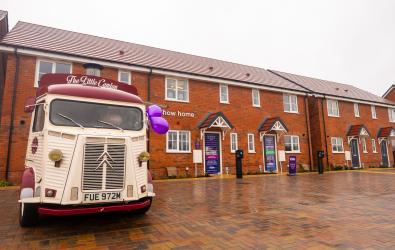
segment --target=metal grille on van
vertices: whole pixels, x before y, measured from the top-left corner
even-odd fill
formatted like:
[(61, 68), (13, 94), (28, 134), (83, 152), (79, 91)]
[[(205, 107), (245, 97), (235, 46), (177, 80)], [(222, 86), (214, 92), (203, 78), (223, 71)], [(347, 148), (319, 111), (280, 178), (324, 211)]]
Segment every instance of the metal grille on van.
[(111, 190), (122, 189), (124, 184), (125, 162), (125, 144), (86, 144), (84, 151), (83, 178), (83, 191), (106, 190)]

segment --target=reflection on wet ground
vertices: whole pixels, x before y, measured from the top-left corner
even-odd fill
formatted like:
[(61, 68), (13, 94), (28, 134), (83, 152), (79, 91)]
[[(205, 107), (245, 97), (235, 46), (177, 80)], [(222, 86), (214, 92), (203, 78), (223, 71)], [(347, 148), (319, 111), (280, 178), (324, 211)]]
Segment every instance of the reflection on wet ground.
[(326, 174), (320, 176), (316, 174), (305, 174), (294, 177), (282, 176), (263, 176), (246, 178), (241, 181), (230, 179), (189, 180), (161, 182), (155, 184), (157, 196), (150, 211), (144, 216), (135, 216), (123, 213), (57, 218), (49, 217), (43, 219), (38, 227), (27, 229), (18, 227), (17, 190), (0, 190), (0, 199), (2, 203), (0, 210), (2, 217), (0, 225), (0, 248), (63, 248), (74, 247), (83, 249), (94, 248), (138, 249), (153, 248), (169, 249), (173, 248), (196, 249), (216, 248), (220, 249), (279, 248), (355, 248), (395, 248), (395, 170), (378, 170), (373, 172), (350, 171)]

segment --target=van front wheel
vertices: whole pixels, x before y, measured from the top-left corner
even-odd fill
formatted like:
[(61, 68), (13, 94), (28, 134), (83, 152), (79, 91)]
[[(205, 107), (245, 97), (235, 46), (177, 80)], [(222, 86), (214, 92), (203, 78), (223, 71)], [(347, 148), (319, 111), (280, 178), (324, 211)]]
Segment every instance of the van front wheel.
[(28, 227), (35, 226), (38, 222), (39, 215), (38, 214), (38, 208), (37, 204), (29, 203), (20, 203), (19, 212), (19, 221), (21, 226), (24, 227)]

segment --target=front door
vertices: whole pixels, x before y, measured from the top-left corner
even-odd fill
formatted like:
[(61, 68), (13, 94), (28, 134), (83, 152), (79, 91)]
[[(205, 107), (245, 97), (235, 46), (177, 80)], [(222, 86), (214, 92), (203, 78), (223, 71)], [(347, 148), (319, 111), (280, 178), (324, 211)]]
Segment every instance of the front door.
[(221, 155), (220, 134), (218, 133), (205, 133), (204, 136), (204, 153), (205, 173), (210, 174), (217, 174), (221, 173)]
[(359, 139), (352, 139), (350, 143), (351, 155), (352, 167), (355, 168), (359, 168), (360, 166), (359, 157), (358, 140)]
[(384, 167), (388, 167), (389, 165), (388, 159), (387, 142), (386, 140), (382, 140), (381, 142), (380, 149), (381, 147), (382, 162), (382, 166)]
[(276, 136), (274, 135), (266, 135), (263, 137), (264, 161), (264, 171), (267, 172), (277, 172), (277, 159), (276, 154), (277, 156), (276, 147)]

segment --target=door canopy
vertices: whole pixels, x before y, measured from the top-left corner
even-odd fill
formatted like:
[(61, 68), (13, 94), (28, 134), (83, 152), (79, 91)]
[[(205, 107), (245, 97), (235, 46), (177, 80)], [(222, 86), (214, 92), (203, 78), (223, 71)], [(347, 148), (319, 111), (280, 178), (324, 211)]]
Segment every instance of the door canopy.
[(206, 130), (212, 128), (217, 128), (221, 130), (223, 135), (222, 139), (224, 139), (225, 135), (226, 132), (233, 128), (233, 126), (230, 122), (222, 112), (218, 112), (214, 113), (208, 113), (204, 119), (202, 120), (198, 126), (201, 132), (201, 138), (203, 138), (203, 135)]
[(361, 137), (365, 136), (366, 137), (370, 137), (370, 134), (367, 129), (364, 125), (351, 125), (348, 130), (347, 135), (349, 137)]
[(258, 129), (259, 132), (261, 133), (276, 132), (280, 132), (287, 133), (288, 131), (287, 127), (286, 126), (282, 120), (278, 117), (274, 117), (270, 118), (266, 118), (262, 123)]
[(392, 127), (383, 127), (385, 128), (380, 128), (378, 133), (377, 138), (386, 138), (391, 137), (395, 138), (395, 129)]

